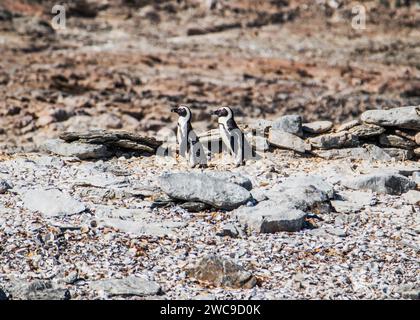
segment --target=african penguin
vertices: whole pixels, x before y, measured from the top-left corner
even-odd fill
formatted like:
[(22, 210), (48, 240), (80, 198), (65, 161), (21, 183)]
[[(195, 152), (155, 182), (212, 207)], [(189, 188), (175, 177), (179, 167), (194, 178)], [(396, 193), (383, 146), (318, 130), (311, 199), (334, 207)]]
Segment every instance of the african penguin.
[(207, 159), (203, 147), (193, 129), (191, 123), (192, 114), (190, 109), (187, 106), (181, 105), (178, 107), (172, 108), (171, 111), (176, 113), (179, 115), (177, 129), (177, 140), (179, 148), (179, 154), (183, 157), (187, 159), (191, 167), (199, 166), (202, 167), (207, 164)]
[(232, 110), (228, 107), (222, 107), (212, 112), (212, 114), (218, 116), (219, 131), (223, 142), (234, 157), (235, 165), (238, 166), (245, 164), (244, 149), (245, 142), (243, 133), (236, 124)]

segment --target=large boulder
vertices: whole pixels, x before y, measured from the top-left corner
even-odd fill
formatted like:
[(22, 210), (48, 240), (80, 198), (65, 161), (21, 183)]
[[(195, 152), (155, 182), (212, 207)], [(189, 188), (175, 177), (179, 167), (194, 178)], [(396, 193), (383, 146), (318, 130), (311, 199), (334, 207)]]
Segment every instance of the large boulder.
[(333, 149), (338, 148), (353, 147), (358, 145), (358, 138), (348, 132), (345, 131), (341, 132), (321, 135), (313, 138), (309, 138), (309, 142), (314, 148), (323, 149)]
[(379, 141), (381, 145), (389, 147), (401, 148), (406, 149), (410, 149), (414, 148), (416, 145), (415, 141), (408, 140), (404, 138), (397, 135), (393, 135), (381, 134), (379, 137)]
[(333, 123), (330, 121), (316, 121), (314, 122), (308, 123), (304, 123), (302, 126), (302, 130), (305, 132), (313, 134), (318, 134), (323, 133), (328, 131), (333, 127)]
[(236, 208), (247, 202), (251, 199), (251, 195), (248, 190), (237, 184), (228, 181), (224, 179), (216, 178), (205, 173), (187, 172), (183, 172), (179, 173), (166, 173), (159, 177), (160, 186), (163, 191), (172, 198), (187, 201), (199, 201), (210, 205), (216, 208), (231, 210)]
[(49, 139), (44, 142), (41, 146), (42, 150), (55, 154), (68, 157), (76, 157), (80, 159), (94, 159), (103, 158), (109, 155), (108, 154), (106, 146), (93, 144), (75, 142), (71, 143), (67, 143), (60, 139)]
[(420, 106), (407, 106), (385, 110), (373, 110), (365, 111), (361, 116), (361, 120), (366, 123), (375, 124), (381, 126), (392, 126), (396, 127), (409, 129), (420, 130)]

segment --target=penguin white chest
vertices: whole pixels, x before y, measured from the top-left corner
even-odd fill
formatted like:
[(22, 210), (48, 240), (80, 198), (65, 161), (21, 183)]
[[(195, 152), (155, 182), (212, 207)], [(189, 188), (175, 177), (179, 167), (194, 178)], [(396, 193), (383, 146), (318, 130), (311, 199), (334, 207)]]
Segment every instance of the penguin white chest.
[(219, 123), (219, 132), (223, 142), (229, 150), (231, 147), (231, 136), (228, 130), (227, 129), (225, 124), (221, 123)]

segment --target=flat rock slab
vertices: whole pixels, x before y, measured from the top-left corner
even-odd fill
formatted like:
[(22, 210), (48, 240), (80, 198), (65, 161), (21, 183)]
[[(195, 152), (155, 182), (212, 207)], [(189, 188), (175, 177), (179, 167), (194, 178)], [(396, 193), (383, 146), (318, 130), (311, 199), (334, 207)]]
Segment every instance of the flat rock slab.
[(48, 152), (59, 155), (67, 157), (76, 157), (80, 159), (95, 159), (107, 157), (109, 154), (106, 147), (103, 145), (98, 145), (78, 142), (68, 143), (60, 139), (51, 139), (46, 141), (41, 145), (41, 149)]
[(352, 127), (347, 131), (358, 138), (368, 138), (372, 137), (377, 136), (385, 132), (385, 130), (383, 127), (371, 124), (363, 124)]
[(90, 283), (90, 287), (94, 290), (100, 292), (104, 292), (108, 297), (117, 296), (141, 296), (141, 297), (161, 294), (162, 290), (159, 284), (153, 281), (149, 281), (135, 276), (129, 276), (122, 279), (108, 279), (96, 281)]
[(183, 172), (185, 173), (166, 173), (159, 177), (160, 186), (163, 192), (164, 192), (172, 198), (187, 201), (199, 201), (210, 205), (216, 208), (230, 210), (234, 209), (245, 203), (251, 199), (251, 195), (248, 190), (234, 183), (213, 177), (205, 173)]
[(416, 205), (420, 205), (420, 191), (412, 190), (410, 190), (403, 195), (403, 199), (409, 204)]
[(313, 150), (312, 153), (324, 159), (329, 159), (327, 160), (336, 159), (341, 159), (364, 160), (373, 160), (388, 161), (392, 159), (391, 155), (390, 155), (383, 149), (372, 144), (367, 144), (362, 147), (354, 148), (333, 149), (327, 150)]
[(10, 299), (29, 300), (68, 300), (72, 297), (68, 289), (56, 286), (53, 282), (50, 281), (36, 280), (28, 282), (20, 280), (13, 280), (9, 285), (7, 291)]
[(300, 153), (304, 153), (311, 150), (311, 146), (303, 140), (297, 136), (293, 134), (272, 128), (269, 131), (268, 143), (276, 147), (295, 151)]
[(308, 141), (314, 148), (323, 149), (333, 149), (338, 148), (353, 147), (358, 145), (358, 138), (348, 132), (344, 131), (343, 132), (327, 134), (308, 139)]
[(333, 123), (330, 121), (316, 121), (314, 122), (308, 123), (304, 123), (302, 126), (302, 130), (305, 132), (313, 134), (318, 134), (323, 133), (328, 131), (333, 127)]
[(373, 110), (365, 111), (361, 116), (361, 120), (366, 123), (375, 124), (381, 126), (392, 126), (396, 127), (409, 129), (420, 130), (420, 106), (407, 106), (385, 110)]
[(57, 189), (31, 189), (23, 192), (22, 198), (25, 207), (30, 210), (35, 212), (37, 211), (47, 217), (63, 216), (77, 214), (85, 210), (86, 208), (84, 204), (70, 196), (70, 194), (61, 191)]
[(249, 289), (253, 287), (257, 284), (256, 278), (249, 272), (245, 270), (240, 266), (233, 262), (232, 260), (223, 258), (215, 255), (209, 255), (204, 257), (194, 266), (186, 271), (187, 275), (200, 281), (209, 284), (219, 287), (238, 288), (242, 288)]
[(408, 140), (404, 138), (397, 135), (393, 135), (381, 134), (379, 137), (379, 143), (384, 146), (391, 147), (406, 149), (410, 149), (414, 148), (416, 145), (415, 141)]
[(410, 179), (402, 175), (389, 173), (379, 173), (373, 174), (365, 175), (348, 179), (343, 181), (342, 184), (347, 187), (353, 189), (370, 190), (375, 192), (395, 195), (399, 195), (406, 192), (411, 189), (413, 189), (416, 187), (416, 183)]
[(224, 181), (236, 184), (248, 190), (252, 190), (252, 183), (250, 179), (246, 177), (241, 174), (227, 171), (206, 171), (208, 172), (204, 172), (204, 174), (210, 177), (218, 179)]
[(341, 213), (349, 213), (358, 212), (365, 207), (370, 205), (372, 200), (372, 196), (373, 196), (371, 192), (355, 191), (342, 191), (337, 194), (336, 199), (331, 201), (331, 204), (335, 211)]

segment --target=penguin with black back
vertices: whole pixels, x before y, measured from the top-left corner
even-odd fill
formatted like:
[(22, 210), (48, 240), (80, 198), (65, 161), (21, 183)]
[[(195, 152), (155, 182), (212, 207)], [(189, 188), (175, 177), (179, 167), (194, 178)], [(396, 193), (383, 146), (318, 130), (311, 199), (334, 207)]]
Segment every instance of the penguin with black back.
[(233, 111), (228, 107), (222, 107), (212, 112), (212, 114), (218, 116), (218, 123), (220, 135), (224, 144), (225, 144), (231, 154), (234, 158), (235, 164), (236, 166), (240, 166), (245, 164), (245, 154), (244, 156), (245, 140), (244, 135), (236, 123), (234, 117)]
[(200, 167), (205, 167), (207, 164), (207, 159), (202, 145), (200, 142), (198, 137), (194, 131), (191, 124), (192, 114), (190, 108), (184, 105), (179, 106), (171, 109), (171, 112), (177, 113), (179, 115), (177, 127), (177, 141), (179, 149), (179, 155), (187, 159), (190, 166), (193, 167), (199, 166)]

